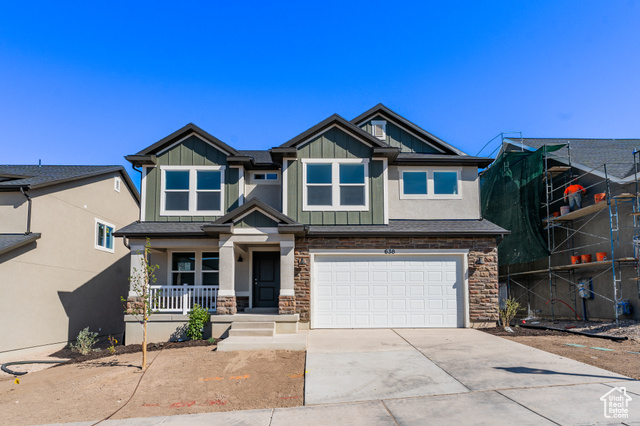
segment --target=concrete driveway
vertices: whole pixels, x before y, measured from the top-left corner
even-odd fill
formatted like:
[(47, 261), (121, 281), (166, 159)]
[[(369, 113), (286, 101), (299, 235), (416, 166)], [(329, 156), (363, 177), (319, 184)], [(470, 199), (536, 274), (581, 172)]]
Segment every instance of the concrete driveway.
[(621, 423), (618, 419), (604, 417), (604, 403), (600, 398), (615, 387), (625, 387), (631, 398), (628, 421), (640, 422), (640, 383), (617, 374), (471, 329), (387, 329), (383, 330), (312, 330), (309, 335), (305, 388), (305, 405), (314, 406), (320, 417), (346, 405), (323, 405), (328, 404), (359, 402), (353, 405), (379, 406), (374, 422), (380, 421), (380, 415), (388, 415), (399, 424), (419, 424), (427, 418), (434, 424), (449, 423), (512, 423), (515, 418), (521, 423), (540, 424), (551, 423), (568, 424)]

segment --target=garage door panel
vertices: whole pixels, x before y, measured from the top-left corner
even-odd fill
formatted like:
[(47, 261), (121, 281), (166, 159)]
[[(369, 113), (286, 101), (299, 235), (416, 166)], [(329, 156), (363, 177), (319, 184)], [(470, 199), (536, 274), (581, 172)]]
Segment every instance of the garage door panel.
[(451, 327), (462, 326), (463, 307), (460, 262), (457, 257), (435, 255), (397, 255), (392, 261), (385, 256), (346, 255), (316, 255), (312, 267), (313, 280), (312, 323), (313, 328), (374, 328), (397, 327)]

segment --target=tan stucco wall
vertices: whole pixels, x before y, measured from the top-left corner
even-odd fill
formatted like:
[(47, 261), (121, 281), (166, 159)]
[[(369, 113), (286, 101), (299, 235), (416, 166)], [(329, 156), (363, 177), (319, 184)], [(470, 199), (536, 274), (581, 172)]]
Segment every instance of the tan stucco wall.
[(27, 221), (28, 205), (26, 197), (21, 192), (4, 192), (0, 194), (0, 233), (24, 233), (27, 229)]
[[(389, 219), (476, 219), (480, 219), (479, 182), (477, 167), (463, 167), (461, 173), (461, 199), (428, 199), (414, 200), (400, 199), (399, 166), (390, 166), (388, 172), (389, 214)], [(432, 167), (431, 168), (444, 171), (445, 167)], [(408, 170), (407, 166), (402, 169)]]
[(129, 251), (118, 237), (114, 242), (114, 254), (95, 248), (95, 219), (100, 219), (120, 228), (136, 220), (139, 214), (138, 204), (123, 181), (120, 192), (114, 191), (114, 179), (119, 173), (106, 175), (29, 191), (33, 200), (31, 232), (42, 233), (41, 238), (34, 243), (0, 256), (0, 291), (4, 301), (0, 315), (0, 353), (13, 350), (59, 343), (74, 339), (80, 330), (87, 326), (103, 335), (122, 333), (124, 329), (123, 312), (120, 296), (127, 296), (129, 269)]

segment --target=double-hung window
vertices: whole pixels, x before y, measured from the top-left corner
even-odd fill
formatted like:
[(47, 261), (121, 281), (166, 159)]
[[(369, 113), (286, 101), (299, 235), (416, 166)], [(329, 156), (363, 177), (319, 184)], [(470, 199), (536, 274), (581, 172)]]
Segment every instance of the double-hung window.
[(303, 200), (303, 210), (308, 211), (359, 211), (368, 210), (368, 159), (320, 160), (303, 160), (303, 179), (304, 183)]
[(461, 199), (460, 186), (461, 169), (445, 170), (444, 169), (434, 170), (418, 169), (413, 168), (409, 169), (400, 169), (400, 199)]
[(224, 167), (218, 166), (161, 166), (162, 182), (161, 205), (161, 215), (222, 215), (224, 202)]
[(197, 251), (193, 252), (175, 252), (171, 253), (171, 262), (170, 281), (172, 285), (196, 285), (215, 286), (219, 284), (219, 254), (216, 252), (204, 252)]
[(112, 225), (97, 219), (96, 218), (95, 225), (96, 223), (95, 232), (95, 248), (101, 250), (113, 253), (114, 251), (114, 237), (113, 235), (115, 227)]

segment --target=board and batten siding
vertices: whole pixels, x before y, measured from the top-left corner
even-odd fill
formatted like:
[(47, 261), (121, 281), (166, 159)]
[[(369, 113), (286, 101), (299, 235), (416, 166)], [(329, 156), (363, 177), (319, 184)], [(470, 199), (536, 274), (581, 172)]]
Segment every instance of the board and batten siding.
[(161, 182), (160, 166), (167, 165), (202, 166), (225, 166), (225, 172), (224, 211), (227, 212), (239, 206), (239, 168), (229, 168), (226, 154), (220, 151), (210, 144), (194, 135), (157, 157), (157, 166), (153, 168), (147, 168), (146, 185), (145, 221), (166, 222), (195, 222), (216, 220), (218, 216), (160, 216)]
[(248, 228), (258, 228), (277, 227), (279, 223), (275, 221), (261, 213), (257, 211), (254, 211), (235, 223), (235, 227)]
[[(383, 181), (384, 161), (372, 159), (372, 148), (339, 129), (334, 127), (299, 148), (297, 160), (288, 160), (287, 184), (288, 188), (288, 199), (286, 215), (303, 224), (318, 225), (361, 225), (384, 224), (384, 192)], [(369, 158), (369, 211), (303, 211), (303, 168), (301, 160), (307, 158), (324, 158), (329, 159), (352, 158)]]
[(424, 153), (439, 154), (441, 152), (404, 130), (394, 124), (387, 119), (381, 116), (377, 116), (359, 126), (368, 133), (372, 134), (372, 130), (371, 121), (383, 120), (386, 121), (386, 142), (393, 147), (400, 148), (401, 152), (410, 153)]

